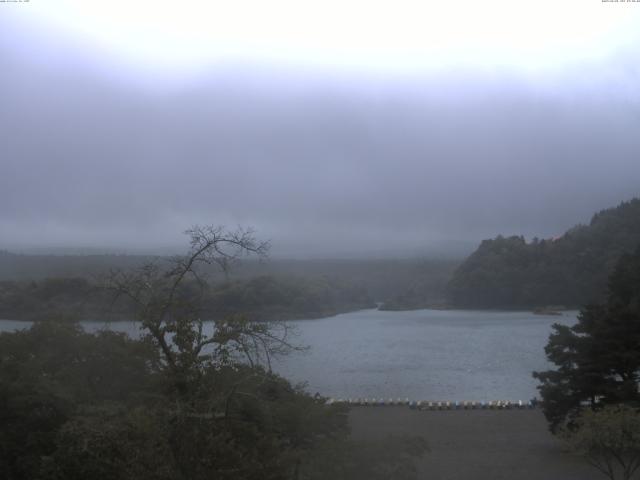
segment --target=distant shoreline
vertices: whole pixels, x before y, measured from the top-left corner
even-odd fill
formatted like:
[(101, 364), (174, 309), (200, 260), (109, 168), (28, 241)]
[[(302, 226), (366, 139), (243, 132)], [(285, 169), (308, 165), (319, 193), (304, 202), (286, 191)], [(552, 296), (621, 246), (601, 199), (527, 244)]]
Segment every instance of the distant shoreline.
[[(335, 317), (339, 315), (366, 311), (394, 312), (440, 311), (479, 312), (514, 313), (529, 313), (542, 316), (564, 316), (564, 315), (578, 312), (580, 308), (572, 308), (568, 307), (561, 309), (555, 310), (520, 308), (465, 308), (452, 306), (446, 307), (432, 307), (411, 308), (403, 309), (387, 309), (376, 307), (350, 309), (332, 312), (320, 312), (303, 317), (294, 317), (274, 318), (262, 320), (256, 320), (265, 322), (274, 321), (309, 321)], [(78, 320), (79, 322), (96, 323), (131, 322), (135, 322), (138, 320), (124, 318), (112, 319), (105, 319), (87, 318)], [(12, 322), (33, 323), (39, 321), (47, 321), (46, 319), (0, 318), (0, 322)], [(214, 319), (205, 319), (204, 322), (209, 322), (214, 321)]]
[(562, 315), (580, 310), (580, 307), (573, 307), (569, 306), (565, 307), (533, 306), (511, 307), (493, 307), (489, 308), (473, 307), (465, 307), (453, 305), (431, 305), (413, 308), (403, 308), (385, 307), (382, 305), (377, 309), (383, 312), (413, 312), (419, 310), (453, 311), (488, 312), (525, 312), (532, 313), (536, 315)]

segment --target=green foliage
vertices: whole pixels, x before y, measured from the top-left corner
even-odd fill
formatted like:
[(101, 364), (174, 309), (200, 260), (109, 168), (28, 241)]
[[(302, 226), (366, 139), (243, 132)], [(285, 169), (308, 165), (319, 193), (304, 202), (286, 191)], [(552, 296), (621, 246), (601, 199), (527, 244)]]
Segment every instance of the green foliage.
[(48, 467), (47, 463), (56, 450), (56, 441), (59, 430), (74, 416), (81, 405), (93, 405), (105, 402), (127, 401), (143, 394), (153, 380), (149, 369), (154, 363), (155, 352), (142, 342), (131, 341), (123, 335), (110, 332), (102, 332), (96, 335), (85, 334), (77, 325), (68, 321), (60, 323), (51, 321), (35, 324), (30, 330), (0, 334), (0, 403), (0, 471), (4, 473), (3, 478), (14, 479), (30, 479), (41, 478)]
[(261, 367), (242, 365), (203, 368), (198, 380), (177, 396), (172, 379), (159, 362), (157, 350), (144, 341), (135, 341), (111, 332), (87, 334), (70, 321), (37, 323), (29, 330), (0, 335), (0, 477), (11, 480), (34, 479), (210, 479), (311, 479), (390, 478), (416, 478), (412, 460), (424, 452), (420, 439), (391, 439), (384, 443), (367, 444), (355, 443), (349, 439), (346, 406), (328, 406)]
[(640, 467), (640, 414), (636, 409), (622, 405), (616, 405), (606, 407), (598, 411), (586, 410), (577, 418), (574, 427), (563, 431), (562, 436), (573, 450), (585, 456), (589, 463), (612, 480), (619, 478), (629, 480)]
[(81, 278), (48, 278), (40, 281), (19, 282), (9, 281), (0, 282), (0, 318), (36, 320), (53, 316), (89, 318), (102, 315), (109, 303), (105, 293), (85, 279)]
[(204, 302), (204, 311), (216, 319), (241, 311), (250, 318), (263, 320), (322, 317), (336, 314), (341, 312), (371, 307), (373, 303), (364, 288), (351, 284), (323, 277), (288, 277), (258, 276), (245, 281), (224, 282), (214, 285)]
[[(224, 300), (229, 283), (236, 290), (260, 288), (258, 277), (268, 277), (277, 284), (277, 289), (301, 288), (301, 294), (278, 305), (269, 300), (263, 307), (259, 305), (253, 307), (254, 314), (267, 318), (307, 318), (372, 307), (373, 300), (383, 302), (388, 309), (420, 308), (446, 303), (445, 288), (454, 270), (460, 262), (456, 259), (341, 259), (305, 260), (273, 259), (263, 262), (249, 258), (234, 266), (231, 277), (227, 278), (217, 270), (206, 265), (198, 266), (212, 281), (211, 288), (212, 298), (219, 300), (218, 293)], [(129, 255), (18, 255), (0, 251), (0, 317), (26, 320), (46, 317), (58, 309), (68, 314), (73, 312), (83, 319), (112, 319), (126, 317), (132, 309), (120, 304), (116, 310), (107, 299), (102, 300), (95, 291), (85, 297), (78, 295), (73, 309), (69, 307), (70, 302), (55, 298), (46, 306), (26, 289), (28, 285), (39, 287), (45, 279), (99, 279), (113, 270), (128, 270), (152, 261), (152, 257)], [(331, 304), (318, 306), (314, 299), (324, 283), (329, 286)], [(228, 308), (225, 304), (215, 303), (214, 308)], [(255, 278), (258, 285), (252, 284)]]
[[(207, 319), (220, 319), (240, 312), (254, 320), (313, 318), (333, 315), (338, 313), (372, 307), (373, 302), (364, 288), (355, 284), (326, 277), (258, 276), (247, 279), (231, 281), (221, 281), (207, 286), (201, 306), (201, 312)], [(6, 281), (0, 283), (0, 318), (35, 320), (50, 318), (53, 314), (80, 319), (103, 320), (133, 317), (136, 306), (125, 298), (114, 304), (112, 298), (97, 284), (82, 278), (47, 278), (39, 281), (21, 282)], [(200, 292), (196, 282), (183, 282), (181, 287), (183, 296), (197, 296)]]
[[(195, 266), (200, 263), (216, 264), (226, 268), (243, 252), (262, 253), (264, 244), (255, 243), (250, 231), (228, 232), (218, 227), (195, 227), (189, 233), (192, 247), (187, 255), (162, 264), (152, 262), (130, 271), (113, 272), (108, 284), (112, 291), (130, 301), (144, 334), (141, 340), (131, 340), (123, 335), (104, 331), (90, 336), (72, 322), (40, 322), (28, 331), (0, 334), (0, 350), (0, 475), (10, 480), (35, 479), (83, 479), (274, 480), (307, 478), (342, 478), (331, 473), (338, 461), (350, 465), (339, 471), (364, 470), (370, 465), (379, 465), (368, 478), (415, 478), (411, 459), (424, 453), (419, 440), (389, 445), (374, 458), (367, 458), (361, 447), (348, 440), (347, 408), (326, 405), (270, 371), (270, 358), (296, 347), (287, 342), (287, 325), (254, 322), (239, 314), (216, 320), (212, 331), (205, 331), (201, 314), (208, 286)], [(329, 452), (353, 451), (353, 455), (328, 458)]]
[(601, 300), (606, 287), (607, 277), (622, 254), (631, 253), (640, 242), (640, 199), (634, 199), (615, 208), (602, 211), (594, 215), (589, 225), (575, 227), (559, 238), (546, 240), (535, 239), (528, 244), (523, 237), (501, 237), (483, 241), (476, 251), (456, 270), (448, 288), (451, 301), (457, 306), (487, 308), (527, 308), (551, 305), (577, 306)]
[(447, 306), (446, 290), (447, 284), (459, 262), (448, 260), (424, 260), (417, 263), (407, 271), (404, 281), (408, 284), (401, 292), (390, 296), (379, 309), (383, 310), (404, 310)]
[(635, 405), (640, 404), (638, 388), (640, 377), (640, 291), (640, 248), (635, 254), (622, 256), (610, 278), (607, 300), (605, 304), (587, 306), (580, 312), (577, 324), (571, 327), (556, 324), (545, 351), (549, 360), (557, 366), (557, 370), (533, 373), (541, 383), (539, 389), (544, 400), (543, 404), (544, 412), (553, 430), (567, 421), (571, 423), (579, 414), (585, 405), (595, 408), (608, 404), (625, 403)]

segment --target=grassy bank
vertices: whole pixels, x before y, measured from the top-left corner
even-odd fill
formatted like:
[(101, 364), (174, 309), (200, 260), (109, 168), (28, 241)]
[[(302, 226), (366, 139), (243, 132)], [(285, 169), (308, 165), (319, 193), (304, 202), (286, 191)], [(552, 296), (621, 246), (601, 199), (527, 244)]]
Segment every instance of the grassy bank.
[(392, 434), (422, 435), (427, 441), (431, 451), (418, 461), (419, 477), (431, 480), (598, 480), (603, 476), (580, 458), (566, 451), (561, 443), (549, 433), (542, 413), (538, 410), (501, 410), (416, 411), (405, 407), (382, 407), (378, 408), (354, 407), (349, 415), (353, 438), (360, 440), (377, 440)]

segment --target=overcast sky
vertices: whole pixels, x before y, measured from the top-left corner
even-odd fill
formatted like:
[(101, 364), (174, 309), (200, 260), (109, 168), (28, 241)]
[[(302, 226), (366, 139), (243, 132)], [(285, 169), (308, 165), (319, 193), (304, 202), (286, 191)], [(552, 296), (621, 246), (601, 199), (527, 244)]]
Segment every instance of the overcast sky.
[(139, 250), (178, 246), (185, 242), (180, 233), (194, 223), (254, 226), (261, 238), (271, 239), (275, 256), (393, 255), (435, 254), (502, 233), (554, 237), (578, 222), (587, 222), (593, 212), (639, 195), (640, 181), (640, 3), (609, 3), (598, 0), (448, 2), (371, 1), (169, 2), (33, 0), (27, 3), (0, 3), (0, 247), (16, 250), (37, 247), (90, 247)]

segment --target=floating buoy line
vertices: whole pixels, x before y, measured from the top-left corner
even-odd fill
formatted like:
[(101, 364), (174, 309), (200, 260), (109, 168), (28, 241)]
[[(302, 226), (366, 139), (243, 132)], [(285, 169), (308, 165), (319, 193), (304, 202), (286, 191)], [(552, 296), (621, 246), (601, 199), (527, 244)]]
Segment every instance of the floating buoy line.
[(421, 410), (469, 410), (490, 409), (494, 410), (511, 409), (534, 409), (537, 405), (537, 401), (534, 399), (524, 402), (522, 400), (514, 401), (502, 400), (484, 401), (416, 401), (405, 399), (362, 398), (352, 399), (338, 399), (330, 398), (325, 401), (326, 405), (345, 404), (355, 406), (407, 406), (412, 409)]

